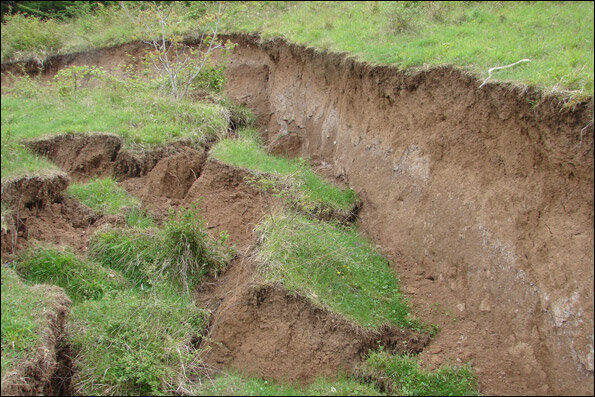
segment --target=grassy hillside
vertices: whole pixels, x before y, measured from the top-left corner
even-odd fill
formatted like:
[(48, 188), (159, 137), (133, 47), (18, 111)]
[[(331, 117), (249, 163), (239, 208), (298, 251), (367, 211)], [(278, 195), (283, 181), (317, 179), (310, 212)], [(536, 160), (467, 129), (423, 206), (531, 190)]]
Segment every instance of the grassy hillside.
[[(266, 37), (283, 36), (292, 41), (309, 46), (352, 54), (369, 62), (395, 65), (404, 68), (450, 64), (465, 68), (486, 79), (488, 69), (526, 59), (532, 60), (494, 73), (493, 80), (513, 81), (540, 86), (547, 90), (572, 90), (574, 95), (592, 95), (594, 66), (593, 37), (594, 7), (592, 2), (448, 2), (388, 1), (354, 2), (326, 1), (298, 2), (232, 2), (227, 6), (222, 32), (260, 32)], [(19, 14), (6, 17), (2, 29), (2, 62), (28, 58), (43, 59), (47, 56), (119, 44), (142, 37), (142, 29), (135, 25), (117, 5), (99, 7), (94, 10), (87, 6), (77, 8), (73, 18), (60, 20), (25, 17)], [(176, 23), (167, 27), (173, 33), (196, 38), (204, 14), (215, 4), (175, 2)]]

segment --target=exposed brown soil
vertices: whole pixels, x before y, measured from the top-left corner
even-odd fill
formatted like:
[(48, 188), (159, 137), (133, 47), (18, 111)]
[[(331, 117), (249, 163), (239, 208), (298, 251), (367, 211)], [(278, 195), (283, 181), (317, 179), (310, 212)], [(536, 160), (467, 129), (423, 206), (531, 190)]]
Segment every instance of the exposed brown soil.
[[(341, 55), (322, 53), (278, 40), (262, 43), (257, 37), (231, 36), (238, 43), (228, 70), (228, 94), (257, 112), (257, 122), (268, 137), (271, 152), (311, 156), (328, 176), (348, 182), (364, 201), (357, 224), (391, 260), (417, 313), (423, 320), (440, 325), (441, 331), (421, 356), (428, 367), (470, 360), (478, 373), (481, 393), (498, 395), (521, 394), (593, 394), (593, 144), (593, 99), (566, 108), (561, 97), (541, 95), (536, 89), (489, 83), (480, 89), (481, 80), (449, 67), (407, 73), (388, 67), (373, 67)], [(209, 161), (202, 177), (195, 182), (184, 199), (162, 198), (161, 209), (195, 201), (188, 198), (204, 196), (205, 215), (214, 232), (228, 226), (233, 239), (243, 246), (249, 246), (251, 225), (238, 232), (235, 228), (244, 221), (232, 209), (236, 199), (255, 204), (250, 192), (212, 194), (204, 189)], [(127, 57), (120, 46), (103, 59), (104, 53), (77, 54), (48, 61), (51, 68), (73, 64), (116, 65)], [(158, 161), (145, 168), (144, 161), (132, 161), (123, 175), (146, 175)], [(283, 293), (267, 292), (270, 305), (288, 298)], [(234, 299), (250, 308), (250, 293), (245, 291)], [(232, 347), (229, 362), (234, 363), (243, 348)], [(255, 223), (257, 210), (246, 221)], [(138, 177), (139, 187), (147, 181)], [(13, 66), (2, 65), (3, 72)]]
[[(378, 331), (364, 330), (329, 312), (313, 306), (308, 299), (291, 293), (277, 285), (264, 285), (254, 280), (238, 280), (228, 276), (227, 283), (219, 283), (229, 288), (219, 288), (221, 296), (209, 294), (210, 300), (202, 302), (207, 306), (216, 307), (213, 320), (203, 346), (209, 349), (202, 357), (206, 364), (216, 369), (233, 368), (260, 377), (279, 381), (306, 382), (321, 376), (332, 377), (341, 372), (351, 372), (369, 350), (382, 345), (388, 349), (395, 349), (401, 353), (414, 354), (420, 352), (427, 343), (429, 338), (399, 329), (385, 329)], [(254, 267), (245, 263), (251, 259), (243, 256), (233, 266)], [(250, 276), (250, 271), (236, 272), (238, 276)]]
[(279, 40), (261, 43), (258, 37), (233, 36), (237, 44), (228, 69), (228, 94), (257, 112), (259, 126), (267, 133), (273, 151), (309, 156), (332, 165), (333, 174), (347, 180), (364, 201), (358, 224), (391, 258), (407, 292), (425, 320), (439, 324), (442, 330), (422, 357), (429, 365), (470, 360), (478, 370), (481, 390), (485, 394), (593, 394), (593, 153), (592, 100), (566, 107), (561, 97), (543, 95), (533, 88), (488, 84), (479, 90), (480, 80), (449, 67), (407, 73), (393, 68), (371, 66), (340, 55), (323, 53)]
[(63, 289), (55, 286), (37, 285), (31, 288), (42, 290), (44, 295), (47, 299), (48, 304), (44, 313), (46, 323), (41, 332), (42, 338), (42, 343), (33, 359), (17, 363), (11, 372), (4, 375), (2, 381), (2, 395), (71, 395), (70, 381), (72, 370), (67, 341), (67, 317), (70, 311), (71, 301), (65, 294)]
[[(52, 177), (46, 177), (35, 180), (35, 191), (49, 194), (38, 196), (37, 200), (31, 201), (35, 205), (13, 205), (7, 220), (7, 230), (2, 232), (2, 257), (3, 261), (18, 251), (36, 242), (50, 243), (60, 246), (68, 246), (74, 248), (79, 254), (86, 255), (88, 242), (95, 230), (103, 225), (110, 224), (114, 226), (121, 226), (125, 223), (122, 215), (103, 215), (95, 213), (75, 199), (63, 195), (63, 191), (66, 189), (68, 181), (64, 175), (57, 174)], [(32, 191), (29, 187), (30, 177), (24, 177), (10, 182), (15, 189), (10, 191), (18, 197), (24, 197)], [(16, 194), (22, 192), (17, 187), (23, 187), (23, 194)]]

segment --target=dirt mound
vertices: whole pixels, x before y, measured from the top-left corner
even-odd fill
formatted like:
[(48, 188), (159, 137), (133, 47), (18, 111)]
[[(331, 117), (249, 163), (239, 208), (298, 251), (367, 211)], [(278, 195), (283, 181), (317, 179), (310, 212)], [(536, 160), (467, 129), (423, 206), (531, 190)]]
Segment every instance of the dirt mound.
[(149, 149), (141, 149), (139, 148), (127, 150), (122, 150), (117, 154), (114, 165), (114, 176), (120, 179), (143, 176), (149, 173), (159, 161), (180, 151), (184, 148), (190, 146), (190, 142), (186, 140), (180, 140), (167, 145)]
[(30, 177), (26, 176), (3, 183), (2, 199), (10, 205), (10, 211), (5, 220), (7, 228), (2, 231), (2, 260), (6, 259), (10, 255), (34, 242), (46, 242), (62, 246), (66, 245), (72, 247), (81, 254), (86, 255), (88, 240), (96, 228), (106, 223), (115, 225), (124, 223), (123, 216), (105, 216), (96, 213), (75, 199), (62, 195), (68, 184), (68, 177), (63, 174), (57, 174), (50, 177)]
[(148, 175), (147, 180), (147, 188), (146, 195), (156, 195), (171, 198), (181, 199), (185, 197), (187, 192), (195, 181), (200, 176), (207, 156), (205, 151), (199, 151), (189, 148), (184, 148), (178, 153), (164, 158), (158, 162)]
[(195, 202), (202, 211), (202, 215), (208, 223), (208, 227), (215, 232), (227, 231), (230, 236), (230, 242), (243, 247), (250, 245), (253, 241), (253, 229), (268, 212), (273, 210), (277, 204), (273, 198), (247, 183), (246, 178), (254, 177), (249, 171), (223, 163), (209, 157), (205, 164), (201, 177), (195, 181), (183, 201), (183, 205), (189, 207)]
[(68, 186), (69, 180), (67, 175), (63, 173), (55, 173), (51, 175), (37, 176), (26, 176), (15, 178), (2, 182), (1, 189), (2, 201), (15, 209), (32, 208), (42, 209), (49, 203), (56, 201), (61, 196), (63, 191)]
[(122, 140), (118, 135), (102, 134), (76, 135), (70, 134), (53, 136), (48, 138), (44, 138), (26, 142), (26, 145), (33, 151), (48, 158), (68, 173), (75, 179), (83, 179), (89, 177), (103, 176), (112, 175), (112, 167), (118, 153), (122, 145)]
[(428, 337), (399, 329), (387, 327), (377, 331), (361, 329), (335, 314), (313, 306), (307, 298), (289, 292), (279, 285), (267, 285), (249, 282), (253, 279), (248, 269), (253, 268), (249, 258), (237, 260), (231, 267), (245, 267), (244, 271), (230, 268), (229, 272), (235, 275), (220, 283), (219, 294), (210, 295), (212, 301), (203, 303), (214, 311), (208, 334), (201, 347), (209, 349), (202, 357), (207, 365), (216, 369), (232, 368), (251, 375), (279, 381), (294, 381), (307, 382), (321, 376), (334, 377), (340, 372), (353, 370), (361, 361), (366, 352), (381, 345), (388, 349), (394, 349), (400, 353), (414, 354), (420, 352), (429, 341)]
[(67, 317), (70, 311), (71, 301), (65, 294), (63, 289), (55, 286), (41, 285), (35, 285), (34, 289), (41, 289), (50, 304), (46, 308), (47, 327), (42, 330), (42, 344), (38, 349), (34, 359), (22, 362), (12, 371), (4, 375), (2, 381), (2, 395), (67, 395), (71, 394), (70, 385), (70, 380), (72, 372), (71, 361), (69, 357), (69, 348), (67, 344)]

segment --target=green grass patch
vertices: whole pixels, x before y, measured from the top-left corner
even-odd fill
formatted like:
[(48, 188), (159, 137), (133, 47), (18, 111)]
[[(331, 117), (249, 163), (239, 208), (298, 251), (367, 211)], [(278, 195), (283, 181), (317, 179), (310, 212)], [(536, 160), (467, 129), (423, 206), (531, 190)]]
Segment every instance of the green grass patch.
[(27, 249), (20, 254), (13, 263), (16, 270), (24, 279), (31, 283), (40, 283), (57, 285), (63, 288), (74, 303), (90, 299), (95, 300), (100, 299), (105, 295), (129, 286), (123, 276), (115, 271), (87, 261), (78, 257), (69, 249), (60, 249), (49, 246), (40, 246)]
[(1, 180), (5, 181), (15, 177), (27, 174), (46, 175), (57, 172), (58, 168), (52, 163), (46, 159), (36, 155), (23, 145), (11, 140), (4, 138), (4, 124), (2, 125), (1, 162)]
[[(352, 210), (357, 201), (357, 196), (352, 189), (342, 189), (325, 181), (310, 168), (304, 159), (297, 159), (293, 160), (268, 154), (257, 140), (251, 137), (256, 135), (250, 129), (240, 133), (243, 138), (237, 139), (226, 138), (220, 141), (211, 149), (211, 155), (217, 159), (226, 163), (256, 171), (276, 175), (282, 177), (280, 181), (273, 181), (264, 177), (259, 181), (266, 187), (274, 187), (278, 182), (292, 186), (299, 193), (299, 197), (292, 197), (298, 204), (316, 207), (320, 209), (325, 207), (342, 211)], [(276, 189), (279, 194), (283, 194), (283, 189)]]
[(372, 386), (363, 384), (356, 381), (349, 377), (341, 376), (334, 380), (320, 378), (307, 386), (294, 385), (265, 380), (258, 378), (249, 378), (243, 377), (237, 374), (232, 373), (218, 376), (212, 380), (205, 380), (200, 388), (194, 388), (192, 394), (197, 395), (211, 395), (218, 396), (222, 395), (267, 396), (302, 396), (306, 395), (315, 396), (374, 396), (383, 395), (377, 389)]
[(140, 208), (140, 201), (126, 192), (126, 190), (118, 186), (117, 182), (111, 178), (101, 178), (92, 180), (86, 183), (75, 183), (68, 186), (66, 193), (75, 198), (94, 211), (105, 214), (124, 214), (128, 225), (132, 227), (143, 228), (151, 227), (155, 225), (154, 220), (150, 214)]
[(34, 95), (24, 95), (8, 94), (2, 96), (2, 137), (6, 127), (14, 140), (31, 139), (50, 134), (61, 133), (111, 132), (123, 137), (126, 145), (158, 146), (177, 139), (187, 138), (197, 143), (201, 143), (227, 131), (229, 113), (226, 108), (217, 104), (187, 100), (177, 101), (167, 94), (153, 87), (138, 85), (131, 86), (124, 82), (106, 82), (103, 86), (80, 88), (65, 95), (60, 95), (55, 86), (42, 87), (39, 82), (39, 93)]
[(285, 2), (235, 3), (229, 11), (231, 17), (224, 22), (224, 30), (248, 32), (260, 31), (266, 37), (283, 36), (294, 42), (327, 50), (351, 53), (363, 60), (374, 63), (391, 64), (403, 68), (450, 64), (465, 68), (486, 79), (488, 68), (510, 64), (527, 57), (531, 62), (494, 72), (493, 80), (520, 82), (540, 86), (548, 90), (555, 89), (575, 90), (588, 95), (593, 95), (594, 55), (594, 7), (592, 2), (416, 2), (412, 1), (362, 2), (315, 1), (311, 2)]
[(329, 223), (313, 220), (301, 216), (279, 215), (266, 220), (258, 227), (263, 239), (258, 256), (261, 271), (265, 279), (282, 283), (290, 290), (297, 291), (309, 297), (314, 303), (332, 310), (343, 315), (360, 325), (370, 327), (378, 327), (386, 323), (406, 327), (421, 328), (409, 313), (408, 305), (399, 289), (399, 281), (390, 268), (387, 260), (374, 250), (370, 243), (358, 235), (354, 228), (346, 228)]
[(477, 382), (476, 378), (468, 364), (458, 366), (444, 365), (435, 371), (427, 371), (422, 369), (414, 357), (392, 355), (385, 352), (373, 352), (368, 356), (367, 363), (372, 370), (391, 380), (394, 388), (393, 392), (397, 395), (410, 396), (475, 396), (479, 395)]
[(207, 233), (205, 222), (198, 214), (197, 209), (180, 210), (177, 214), (172, 213), (161, 229), (152, 228), (112, 229), (97, 232), (90, 241), (89, 256), (104, 266), (120, 271), (136, 285), (149, 286), (161, 284), (165, 281), (178, 285), (186, 289), (198, 283), (206, 274), (216, 274), (225, 268), (233, 256), (232, 249), (226, 245), (227, 236), (223, 233), (219, 239), (213, 239)]
[(223, 100), (215, 103), (194, 101), (190, 99), (177, 101), (164, 89), (160, 89), (160, 82), (135, 76), (121, 79), (106, 75), (101, 69), (85, 67), (71, 67), (79, 69), (67, 69), (61, 77), (47, 84), (36, 78), (24, 77), (15, 77), (13, 86), (4, 90), (1, 106), (2, 166), (2, 179), (26, 173), (46, 173), (57, 168), (47, 160), (34, 155), (22, 145), (22, 141), (60, 133), (110, 132), (120, 135), (124, 140), (124, 147), (149, 147), (160, 146), (179, 139), (187, 139), (197, 146), (214, 140), (219, 136), (226, 134), (232, 112), (229, 103)]
[(3, 380), (5, 375), (21, 361), (34, 359), (37, 349), (42, 343), (42, 329), (47, 326), (47, 320), (44, 314), (44, 307), (48, 306), (49, 302), (43, 290), (24, 284), (13, 269), (6, 268), (2, 265), (1, 274), (2, 287), (1, 292), (1, 346), (2, 350), (1, 365), (1, 375)]
[(73, 382), (73, 389), (77, 395), (136, 395), (175, 394), (178, 385), (185, 382), (184, 369), (190, 373), (199, 360), (193, 345), (207, 326), (208, 314), (195, 306), (190, 295), (161, 288), (153, 291), (128, 290), (93, 301), (86, 301), (75, 306), (71, 315), (71, 345), (78, 354), (74, 361), (77, 369)]
[(110, 178), (105, 178), (101, 179), (96, 179), (86, 183), (80, 183), (70, 184), (65, 192), (71, 196), (76, 198), (85, 205), (97, 212), (109, 214), (116, 214), (121, 213), (126, 209), (130, 209), (139, 207), (140, 203), (138, 199), (128, 194), (123, 188), (119, 187), (114, 179)]

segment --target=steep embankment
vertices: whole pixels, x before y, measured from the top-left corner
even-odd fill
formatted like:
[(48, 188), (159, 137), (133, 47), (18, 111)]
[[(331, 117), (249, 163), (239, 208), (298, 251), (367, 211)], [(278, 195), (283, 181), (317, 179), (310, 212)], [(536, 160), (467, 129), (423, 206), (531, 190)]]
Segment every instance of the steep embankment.
[[(426, 321), (439, 323), (441, 331), (421, 357), (431, 366), (446, 361), (471, 360), (479, 376), (483, 394), (592, 394), (593, 386), (593, 101), (566, 106), (556, 96), (541, 96), (535, 89), (493, 84), (479, 88), (481, 81), (453, 68), (441, 68), (412, 73), (360, 63), (341, 55), (321, 53), (278, 40), (262, 44), (256, 37), (234, 36), (237, 45), (228, 68), (228, 94), (256, 111), (259, 124), (277, 151), (310, 156), (350, 183), (363, 200), (358, 226), (377, 242), (395, 266), (414, 305)], [(139, 54), (143, 44), (135, 44), (50, 59), (45, 64), (48, 75), (70, 64), (87, 64), (113, 68), (120, 62), (131, 62), (126, 53)], [(2, 65), (2, 73), (15, 68), (10, 65)]]
[[(238, 44), (228, 70), (228, 94), (257, 111), (259, 124), (272, 141), (286, 140), (293, 153), (332, 163), (337, 176), (343, 176), (364, 200), (359, 224), (394, 260), (399, 271), (419, 267), (435, 280), (432, 290), (445, 293), (434, 298), (447, 303), (458, 302), (456, 313), (470, 322), (463, 338), (479, 344), (469, 358), (492, 375), (483, 392), (590, 393), (593, 389), (593, 150), (592, 101), (567, 107), (555, 96), (543, 97), (532, 89), (490, 83), (479, 89), (481, 81), (451, 67), (408, 73), (388, 67), (373, 67), (340, 55), (321, 53), (279, 40), (261, 44), (256, 37), (233, 37)], [(505, 378), (510, 387), (500, 384)]]

